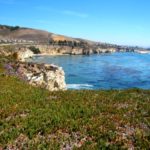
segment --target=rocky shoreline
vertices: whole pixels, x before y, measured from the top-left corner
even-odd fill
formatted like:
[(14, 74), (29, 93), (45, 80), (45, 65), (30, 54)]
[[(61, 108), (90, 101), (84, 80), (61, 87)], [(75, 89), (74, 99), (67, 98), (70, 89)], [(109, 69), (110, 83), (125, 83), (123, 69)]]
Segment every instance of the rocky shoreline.
[(62, 68), (52, 64), (38, 64), (34, 63), (20, 62), (13, 62), (8, 64), (5, 66), (8, 75), (14, 75), (34, 86), (38, 86), (42, 88), (44, 88), (50, 91), (66, 90), (65, 75), (65, 74)]
[(108, 53), (116, 52), (117, 50), (114, 48), (103, 48), (88, 46), (90, 47), (76, 47), (66, 46), (50, 45), (34, 45), (34, 47), (38, 48), (40, 50), (41, 54), (56, 55), (66, 55), (64, 54), (73, 55), (88, 55), (93, 54)]
[[(74, 46), (52, 45), (33, 45), (35, 44), (29, 45), (15, 45), (9, 44), (11, 45), (0, 46), (0, 55), (13, 57), (16, 61), (17, 59), (17, 64), (11, 64), (11, 68), (12, 68), (17, 71), (20, 70), (22, 75), (27, 79), (26, 81), (30, 84), (35, 86), (39, 86), (43, 88), (50, 90), (48, 91), (66, 90), (65, 75), (65, 74), (62, 68), (54, 65), (30, 63), (26, 62), (26, 58), (31, 58), (35, 56), (48, 55), (89, 55), (93, 54), (110, 53), (118, 52), (118, 49), (114, 47), (104, 47), (89, 45), (78, 46), (74, 47)], [(124, 49), (120, 49), (120, 51), (126, 52), (127, 50), (125, 47)], [(130, 52), (133, 49), (129, 49)]]
[(35, 54), (28, 48), (18, 48), (20, 49), (16, 49), (10, 50), (0, 49), (0, 55), (5, 57), (9, 57), (14, 60), (13, 61), (9, 61), (5, 63), (6, 74), (12, 76), (16, 76), (21, 79), (34, 86), (37, 86), (48, 90), (51, 91), (66, 90), (67, 88), (65, 80), (65, 74), (62, 68), (58, 66), (51, 64), (44, 64), (32, 63), (26, 62), (26, 59), (35, 56), (39, 54)]

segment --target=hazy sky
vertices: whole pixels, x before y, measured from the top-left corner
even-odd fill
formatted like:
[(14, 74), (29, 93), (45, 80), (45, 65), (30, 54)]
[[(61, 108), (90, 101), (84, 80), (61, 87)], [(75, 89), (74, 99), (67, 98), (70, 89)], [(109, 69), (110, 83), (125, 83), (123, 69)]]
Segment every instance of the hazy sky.
[(0, 0), (0, 24), (15, 25), (42, 29), (50, 31), (55, 33), (62, 34), (74, 37), (79, 37), (97, 41), (128, 45), (150, 46), (150, 0)]

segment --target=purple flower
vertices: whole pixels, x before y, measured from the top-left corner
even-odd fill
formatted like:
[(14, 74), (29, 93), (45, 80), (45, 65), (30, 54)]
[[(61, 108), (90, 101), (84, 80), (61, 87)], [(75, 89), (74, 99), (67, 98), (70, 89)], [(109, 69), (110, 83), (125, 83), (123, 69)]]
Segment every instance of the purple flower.
[(23, 72), (20, 68), (16, 69), (13, 68), (11, 64), (5, 64), (5, 66), (4, 66), (6, 70), (6, 74), (10, 76), (14, 76), (17, 77), (22, 80), (27, 81), (27, 78)]
[(4, 66), (7, 71), (12, 70), (13, 70), (13, 66), (12, 68), (11, 64), (5, 64), (5, 66)]

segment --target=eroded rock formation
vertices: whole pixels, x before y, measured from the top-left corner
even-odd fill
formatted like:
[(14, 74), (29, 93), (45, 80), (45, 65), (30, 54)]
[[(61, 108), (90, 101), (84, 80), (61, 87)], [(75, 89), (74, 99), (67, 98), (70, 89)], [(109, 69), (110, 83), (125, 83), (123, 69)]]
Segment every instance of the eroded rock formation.
[(41, 54), (56, 55), (64, 54), (75, 55), (88, 55), (92, 54), (107, 53), (109, 52), (110, 53), (118, 51), (115, 49), (117, 48), (103, 48), (88, 46), (90, 47), (86, 46), (88, 47), (76, 47), (66, 46), (50, 45), (33, 45), (40, 50)]
[(13, 63), (9, 64), (8, 71), (10, 71), (10, 69), (14, 71), (16, 76), (17, 76), (26, 81), (30, 84), (34, 86), (38, 86), (46, 89), (50, 91), (66, 90), (65, 75), (65, 74), (62, 68), (55, 65), (44, 64), (26, 63), (20, 62), (16, 62), (18, 63)]
[(20, 61), (25, 61), (26, 58), (33, 57), (34, 55), (34, 53), (30, 50), (26, 48), (19, 50), (13, 54), (16, 55), (16, 59), (18, 59)]

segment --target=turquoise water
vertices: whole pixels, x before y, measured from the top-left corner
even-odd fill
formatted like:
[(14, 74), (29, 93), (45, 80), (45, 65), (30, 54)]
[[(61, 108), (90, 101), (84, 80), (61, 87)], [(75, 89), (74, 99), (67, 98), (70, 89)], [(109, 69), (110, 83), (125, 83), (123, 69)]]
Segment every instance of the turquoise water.
[(135, 88), (150, 89), (150, 54), (127, 53), (113, 53), (111, 54), (92, 55), (88, 56), (81, 55), (69, 56), (41, 56), (35, 57), (31, 60), (29, 60), (35, 62), (48, 63), (52, 63), (57, 65), (62, 66), (65, 72), (66, 80), (67, 85), (69, 89), (120, 89)]

